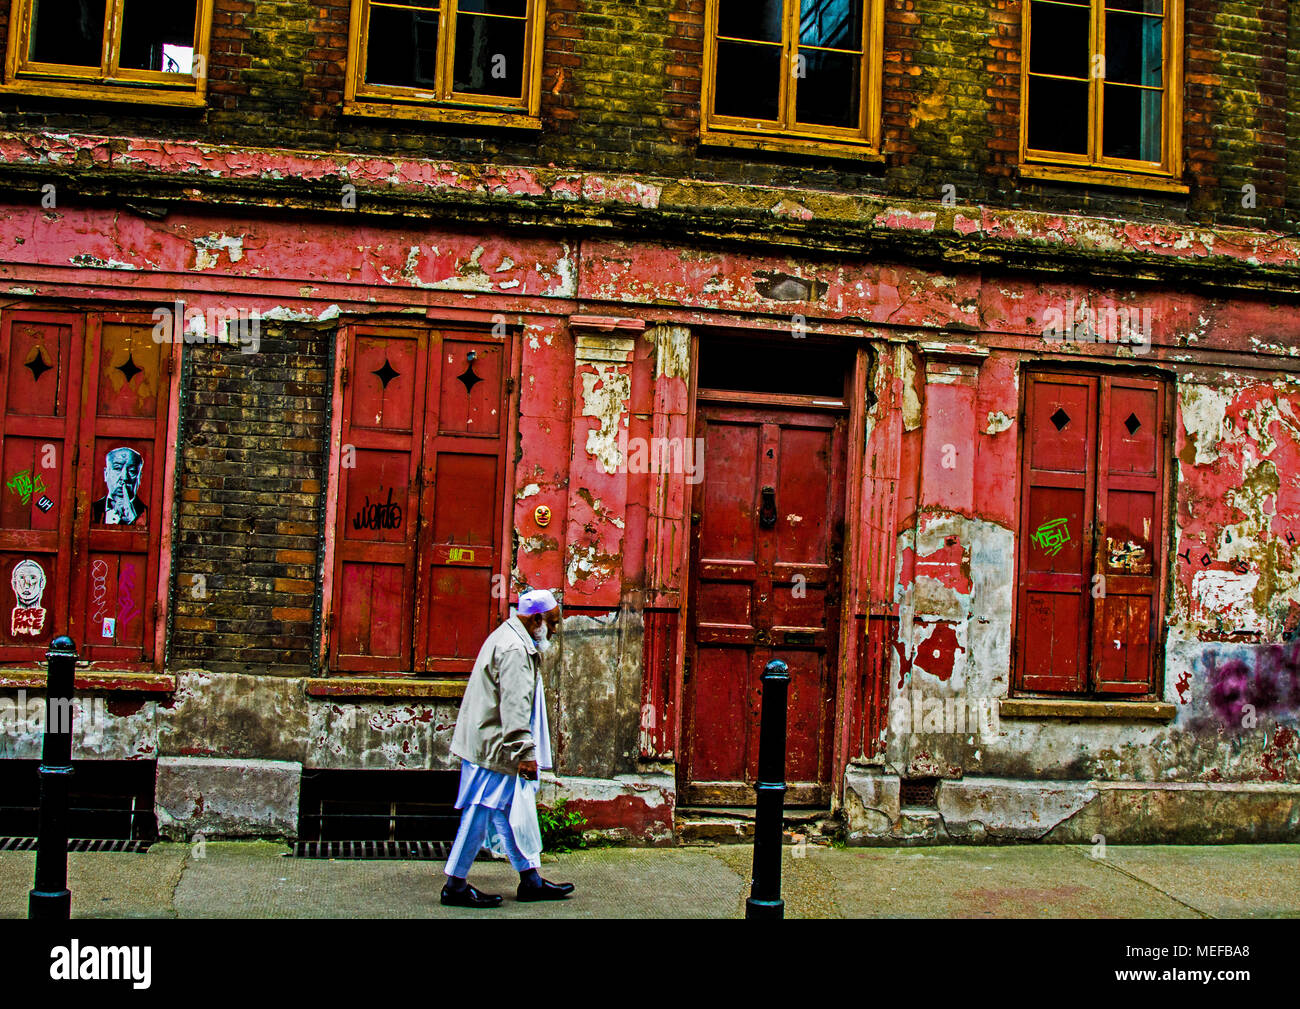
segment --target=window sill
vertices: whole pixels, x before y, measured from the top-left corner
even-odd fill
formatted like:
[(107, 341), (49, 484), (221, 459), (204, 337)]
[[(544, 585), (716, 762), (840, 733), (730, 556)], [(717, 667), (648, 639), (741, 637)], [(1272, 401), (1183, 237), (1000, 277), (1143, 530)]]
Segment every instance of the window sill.
[[(119, 692), (174, 693), (176, 689), (175, 675), (162, 673), (83, 669), (77, 669), (74, 675), (74, 690), (82, 692)], [(0, 689), (34, 689), (44, 691), (48, 672), (44, 669), (0, 669)]]
[(458, 679), (441, 679), (406, 677), (361, 677), (333, 676), (307, 679), (305, 685), (306, 694), (311, 697), (345, 699), (386, 698), (425, 698), (436, 699), (459, 698), (463, 696), (467, 680)]
[(1144, 701), (1108, 701), (1056, 698), (1010, 698), (1000, 700), (999, 712), (1001, 718), (1044, 718), (1170, 721), (1176, 716), (1176, 705), (1166, 702)]
[(1176, 181), (1170, 177), (1154, 175), (1130, 174), (1101, 170), (1030, 164), (1022, 164), (1019, 169), (1020, 177), (1032, 180), (1135, 189), (1184, 194), (1190, 193), (1190, 186)]
[(94, 83), (90, 84), (62, 81), (20, 80), (0, 84), (0, 95), (66, 98), (114, 103), (133, 103), (188, 108), (202, 108), (206, 106), (206, 97), (202, 92), (141, 87), (127, 85)]
[(848, 158), (882, 164), (886, 159), (879, 150), (865, 143), (844, 142), (822, 137), (779, 134), (754, 134), (719, 130), (701, 129), (700, 141), (703, 146), (760, 150), (815, 156)]
[(521, 112), (505, 112), (467, 107), (452, 108), (440, 106), (407, 105), (384, 102), (360, 101), (344, 101), (343, 115), (368, 118), (410, 120), (437, 123), (490, 126), (516, 129), (541, 130), (542, 126), (540, 117)]

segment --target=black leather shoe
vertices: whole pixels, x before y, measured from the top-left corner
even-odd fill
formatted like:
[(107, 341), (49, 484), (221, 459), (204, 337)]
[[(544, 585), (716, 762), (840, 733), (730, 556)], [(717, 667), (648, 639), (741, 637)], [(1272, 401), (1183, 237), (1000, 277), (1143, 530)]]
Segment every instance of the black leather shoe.
[(542, 879), (540, 885), (531, 885), (521, 882), (517, 891), (517, 899), (522, 902), (530, 902), (566, 899), (574, 890), (574, 885), (570, 883), (564, 883), (558, 884)]
[(460, 891), (454, 891), (444, 885), (440, 900), (443, 905), (450, 906), (473, 908), (491, 908), (501, 906), (503, 899), (500, 895), (488, 894), (483, 893), (471, 885)]

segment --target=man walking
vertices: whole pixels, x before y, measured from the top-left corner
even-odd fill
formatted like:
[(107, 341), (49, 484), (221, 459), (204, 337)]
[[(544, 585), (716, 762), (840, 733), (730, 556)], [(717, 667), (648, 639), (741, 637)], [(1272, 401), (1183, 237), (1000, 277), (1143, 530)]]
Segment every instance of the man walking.
[(462, 759), (460, 785), (456, 807), (462, 811), (459, 829), (445, 870), (448, 880), (440, 896), (443, 905), (478, 908), (501, 906), (502, 896), (482, 893), (466, 882), (470, 868), (491, 827), (501, 837), (513, 868), (521, 874), (517, 897), (520, 901), (561, 900), (573, 892), (573, 884), (554, 884), (539, 876), (540, 860), (522, 853), (508, 821), (518, 778), (537, 781), (540, 770), (552, 767), (544, 694), (540, 677), (540, 644), (559, 626), (560, 610), (553, 593), (543, 589), (521, 594), (516, 614), (492, 631), (481, 648), (467, 684), (450, 750)]

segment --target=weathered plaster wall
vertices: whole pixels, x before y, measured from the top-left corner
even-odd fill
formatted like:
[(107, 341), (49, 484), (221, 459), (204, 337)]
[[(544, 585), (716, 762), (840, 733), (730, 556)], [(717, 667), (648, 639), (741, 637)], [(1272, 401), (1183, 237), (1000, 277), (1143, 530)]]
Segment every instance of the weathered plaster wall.
[[(931, 459), (921, 475), (922, 503), (914, 524), (900, 533), (897, 594), (901, 627), (893, 668), (886, 762), (904, 776), (1039, 778), (1163, 782), (1300, 782), (1297, 727), (1300, 716), (1300, 556), (1294, 548), (1300, 516), (1300, 380), (1280, 372), (1172, 367), (1177, 395), (1174, 448), (1177, 460), (1173, 539), (1166, 576), (1171, 587), (1161, 695), (1177, 710), (1172, 720), (1007, 718), (970, 728), (972, 710), (996, 711), (998, 700), (1008, 696), (1015, 569), (1016, 363), (1011, 356), (994, 354), (981, 369), (977, 419), (975, 516), (931, 503), (956, 476)], [(967, 711), (967, 731), (955, 731), (954, 711)], [(959, 459), (964, 450), (959, 431), (949, 428)], [(920, 390), (933, 399), (933, 385)]]

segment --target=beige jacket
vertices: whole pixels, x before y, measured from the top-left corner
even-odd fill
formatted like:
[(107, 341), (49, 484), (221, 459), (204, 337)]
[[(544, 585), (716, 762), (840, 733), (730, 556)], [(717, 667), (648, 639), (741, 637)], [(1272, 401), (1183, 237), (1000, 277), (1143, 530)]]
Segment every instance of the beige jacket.
[(512, 616), (490, 634), (480, 649), (466, 687), (450, 749), (453, 754), (490, 770), (515, 776), (521, 761), (536, 760), (536, 746), (531, 730), (534, 695), (540, 667), (540, 654), (532, 637), (516, 617)]

